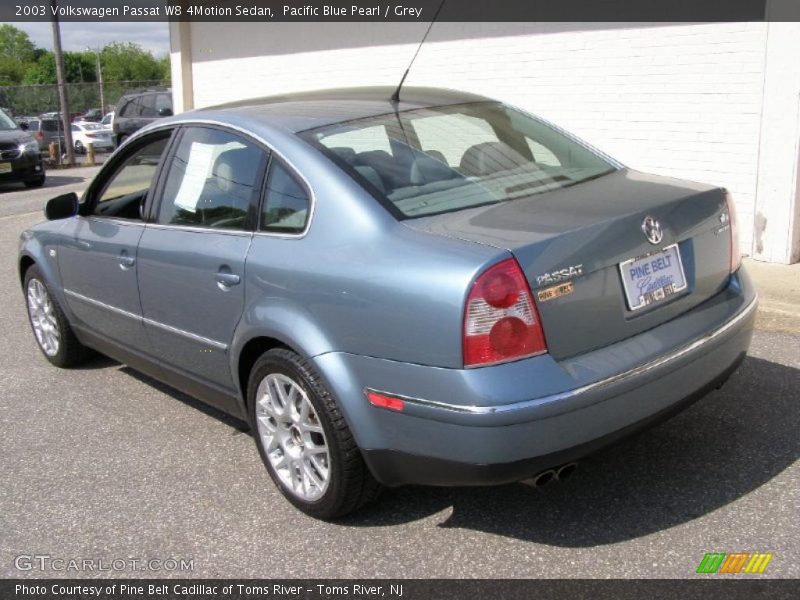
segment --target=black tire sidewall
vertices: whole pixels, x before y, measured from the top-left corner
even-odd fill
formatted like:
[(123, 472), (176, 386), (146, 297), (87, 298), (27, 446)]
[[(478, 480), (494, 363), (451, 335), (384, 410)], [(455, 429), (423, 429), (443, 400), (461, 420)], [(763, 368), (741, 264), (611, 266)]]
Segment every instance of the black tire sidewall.
[[(318, 518), (326, 519), (337, 513), (344, 495), (343, 458), (336, 431), (332, 424), (321, 396), (330, 394), (299, 357), (289, 350), (269, 350), (257, 360), (251, 372), (248, 384), (248, 409), (253, 437), (263, 462), (271, 478), (282, 493), (293, 505), (305, 513)], [(314, 501), (306, 501), (294, 495), (285, 485), (271, 465), (262, 444), (255, 417), (255, 396), (260, 382), (271, 372), (286, 375), (300, 385), (307, 395), (317, 415), (324, 432), (330, 458), (328, 487), (322, 497)]]

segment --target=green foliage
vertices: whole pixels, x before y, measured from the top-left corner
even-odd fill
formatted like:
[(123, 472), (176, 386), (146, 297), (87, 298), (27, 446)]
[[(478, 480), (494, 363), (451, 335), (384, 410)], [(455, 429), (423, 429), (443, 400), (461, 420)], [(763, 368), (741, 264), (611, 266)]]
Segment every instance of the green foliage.
[(37, 55), (35, 46), (26, 33), (9, 24), (1, 24), (0, 29), (0, 85), (17, 84), (23, 80), (25, 73), (31, 64), (35, 62)]
[[(4, 24), (0, 26), (0, 106), (9, 106), (18, 114), (37, 114), (58, 109), (57, 81), (54, 55), (52, 51), (36, 47), (25, 33), (12, 25)], [(168, 55), (157, 58), (137, 44), (114, 42), (100, 49), (105, 105), (113, 105), (123, 93), (131, 89), (159, 84), (170, 84), (170, 60)], [(97, 83), (97, 54), (92, 50), (76, 52), (64, 52), (63, 57), (71, 111), (78, 112), (100, 106), (99, 89)]]
[(111, 81), (154, 80), (163, 79), (165, 74), (162, 63), (154, 58), (151, 52), (143, 50), (138, 44), (130, 43), (115, 42), (105, 46), (100, 53), (104, 79)]

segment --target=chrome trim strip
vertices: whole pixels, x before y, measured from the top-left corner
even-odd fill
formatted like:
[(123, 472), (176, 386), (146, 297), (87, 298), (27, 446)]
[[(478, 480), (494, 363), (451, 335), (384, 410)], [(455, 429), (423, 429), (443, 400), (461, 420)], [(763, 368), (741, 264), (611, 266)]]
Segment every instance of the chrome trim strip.
[(125, 317), (140, 321), (146, 324), (205, 345), (211, 346), (223, 351), (227, 350), (228, 344), (223, 343), (188, 332), (130, 312), (88, 297), (73, 291), (65, 288), (64, 293), (76, 299)]
[(119, 308), (85, 296), (71, 290), (65, 288), (63, 293), (76, 299), (95, 306), (101, 308), (105, 309), (116, 314), (136, 320), (142, 320), (142, 316)]
[(190, 339), (201, 344), (208, 345), (223, 351), (227, 350), (228, 346), (227, 344), (197, 335), (178, 328), (173, 327), (145, 317), (142, 317), (143, 322), (173, 334)]
[(171, 230), (184, 231), (192, 233), (229, 235), (243, 237), (251, 237), (254, 232), (247, 230), (240, 230), (234, 229), (202, 227), (182, 225), (172, 224), (164, 224), (147, 222), (144, 227), (153, 230)]
[(374, 392), (401, 399), (405, 402), (425, 407), (450, 411), (460, 413), (484, 415), (489, 414), (500, 414), (523, 409), (533, 406), (564, 400), (588, 393), (645, 373), (674, 361), (690, 353), (724, 334), (752, 313), (757, 306), (757, 296), (748, 306), (726, 323), (717, 329), (693, 342), (681, 347), (674, 351), (637, 367), (598, 381), (571, 390), (534, 399), (508, 404), (492, 406), (458, 405), (442, 402), (404, 396), (385, 391), (376, 390), (372, 388), (365, 388), (364, 392)]

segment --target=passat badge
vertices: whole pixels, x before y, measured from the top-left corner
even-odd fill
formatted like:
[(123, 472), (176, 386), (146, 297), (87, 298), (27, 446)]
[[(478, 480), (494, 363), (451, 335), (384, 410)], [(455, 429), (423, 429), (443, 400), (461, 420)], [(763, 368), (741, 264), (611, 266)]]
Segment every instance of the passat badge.
[(537, 277), (537, 285), (545, 285), (560, 282), (583, 274), (583, 265), (579, 264), (550, 272), (551, 273), (546, 273)]

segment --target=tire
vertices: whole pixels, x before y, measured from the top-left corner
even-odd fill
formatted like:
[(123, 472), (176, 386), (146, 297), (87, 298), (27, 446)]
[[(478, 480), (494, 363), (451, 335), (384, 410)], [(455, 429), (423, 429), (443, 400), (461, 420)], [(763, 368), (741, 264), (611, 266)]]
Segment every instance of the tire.
[[(37, 266), (33, 265), (27, 269), (24, 279), (24, 289), (25, 299), (30, 324), (37, 344), (42, 353), (49, 362), (57, 367), (66, 368), (78, 365), (86, 360), (90, 355), (90, 351), (78, 341), (63, 312), (57, 301), (53, 296), (40, 271)], [(46, 330), (52, 327), (55, 332), (56, 341), (54, 346), (51, 338), (49, 344)], [(37, 304), (36, 298), (41, 298), (41, 303)], [(42, 326), (42, 320), (46, 321), (46, 325)]]
[(40, 176), (35, 179), (29, 180), (23, 182), (26, 188), (36, 188), (40, 187), (44, 184), (46, 179), (44, 175)]
[(121, 134), (117, 137), (117, 142), (116, 146), (117, 148), (122, 145), (129, 135)]
[(77, 154), (81, 154), (85, 153), (86, 150), (84, 146), (81, 141), (77, 140), (74, 144), (74, 149)]
[[(270, 476), (286, 499), (304, 513), (317, 519), (331, 520), (354, 511), (376, 498), (382, 489), (370, 473), (336, 402), (319, 377), (312, 365), (290, 350), (278, 348), (264, 353), (253, 366), (248, 383), (248, 408), (253, 434), (258, 450)], [(308, 411), (303, 421), (303, 405), (307, 402)], [(283, 401), (277, 389), (279, 385), (283, 391)], [(327, 473), (322, 469), (327, 464)]]

